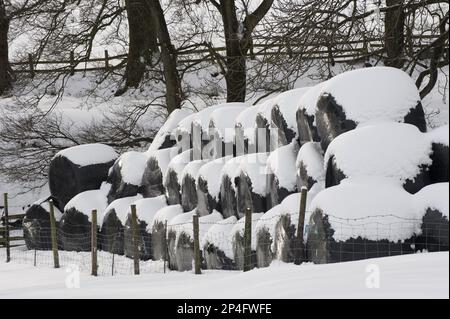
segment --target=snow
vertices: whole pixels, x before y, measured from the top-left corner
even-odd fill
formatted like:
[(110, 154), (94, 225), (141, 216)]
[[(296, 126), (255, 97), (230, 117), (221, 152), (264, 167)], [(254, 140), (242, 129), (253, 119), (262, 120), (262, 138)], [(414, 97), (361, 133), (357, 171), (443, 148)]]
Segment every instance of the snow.
[(213, 244), (216, 248), (220, 250), (229, 258), (233, 259), (233, 254), (232, 243), (229, 239), (229, 235), (236, 224), (238, 220), (235, 216), (233, 216), (218, 222), (211, 227), (209, 229), (204, 236), (201, 241), (201, 250), (208, 244)]
[[(242, 173), (243, 173), (249, 177), (252, 182), (252, 188), (253, 192), (260, 195), (265, 196), (267, 192), (266, 185), (266, 169), (267, 161), (269, 154), (267, 153), (257, 153), (240, 156), (235, 158), (228, 161), (223, 168), (220, 177), (221, 182), (225, 175), (229, 177), (232, 182), (237, 177)], [(235, 188), (235, 185), (232, 186)]]
[(203, 166), (209, 162), (209, 160), (197, 160), (189, 163), (185, 166), (181, 174), (181, 181), (182, 181), (188, 176), (192, 177), (197, 185), (198, 174), (199, 176), (199, 171)]
[(297, 124), (296, 117), (297, 107), (300, 100), (310, 89), (310, 87), (302, 87), (304, 88), (299, 88), (287, 91), (277, 96), (275, 100), (276, 105), (282, 113), (288, 127), (289, 128), (297, 132)]
[(160, 168), (164, 181), (168, 170), (170, 162), (178, 155), (178, 148), (176, 147), (171, 147), (173, 148), (164, 149), (156, 151), (151, 157), (152, 158), (157, 162), (159, 168)]
[(300, 165), (303, 164), (307, 171), (309, 176), (318, 181), (325, 181), (325, 176), (324, 161), (323, 152), (321, 148), (320, 143), (312, 142), (307, 142), (301, 146), (297, 156), (296, 165), (297, 168), (300, 168)]
[(214, 127), (218, 134), (221, 139), (226, 143), (230, 143), (234, 142), (235, 130), (235, 120), (238, 115), (249, 107), (245, 104), (241, 105), (232, 106), (224, 108), (220, 108), (212, 112), (209, 118), (209, 125)]
[(368, 178), (362, 179), (347, 179), (342, 181), (340, 185), (325, 189), (316, 196), (310, 206), (309, 211), (321, 210), (326, 215), (331, 226), (335, 231), (333, 238), (343, 241), (360, 236), (370, 240), (379, 240), (386, 239), (394, 242), (409, 238), (420, 233), (421, 220), (412, 204), (414, 197), (393, 181), (385, 178)]
[(178, 125), (181, 121), (192, 114), (193, 112), (192, 110), (184, 108), (180, 109), (177, 109), (172, 112), (167, 119), (156, 135), (147, 152), (147, 156), (153, 155), (163, 144), (167, 136), (171, 136)]
[[(19, 298), (46, 299), (58, 298), (71, 299), (115, 298), (198, 299), (298, 299), (321, 298), (325, 299), (346, 298), (367, 299), (372, 298), (389, 299), (408, 298), (417, 299), (428, 298), (433, 299), (438, 298), (449, 299), (449, 252), (415, 254), (342, 263), (316, 265), (304, 264), (300, 266), (275, 262), (268, 268), (245, 272), (205, 270), (200, 277), (188, 272), (174, 272), (162, 273), (162, 267), (155, 273), (144, 272), (143, 262), (141, 260), (141, 276), (94, 277), (89, 275), (89, 269), (81, 269), (80, 289), (68, 289), (65, 284), (68, 274), (66, 270), (67, 265), (63, 264), (61, 269), (54, 269), (49, 266), (32, 267), (31, 259), (29, 264), (19, 264), (14, 261), (14, 251), (11, 263), (0, 262), (0, 299)], [(381, 271), (380, 284), (379, 288), (369, 288), (366, 284), (374, 266)], [(45, 253), (51, 258), (51, 251)]]
[(298, 103), (298, 110), (300, 110), (304, 109), (307, 115), (314, 116), (316, 112), (317, 102), (324, 86), (326, 82), (322, 82), (312, 87), (309, 90), (303, 94)]
[[(167, 206), (166, 196), (162, 195), (157, 197), (151, 198), (146, 198), (140, 199), (134, 202), (134, 205), (136, 205), (136, 213), (139, 221), (143, 221), (147, 223), (147, 228), (152, 228), (154, 217), (158, 211)], [(131, 212), (131, 208), (129, 207), (126, 214), (128, 216)], [(151, 229), (150, 229), (149, 233), (151, 233)]]
[(273, 173), (277, 178), (280, 189), (282, 187), (288, 190), (292, 190), (295, 189), (297, 180), (295, 174), (292, 173), (296, 171), (296, 159), (299, 147), (296, 141), (295, 141), (290, 144), (279, 148), (272, 152), (269, 156), (267, 160), (267, 173)]
[(258, 110), (257, 115), (261, 116), (265, 119), (266, 119), (269, 125), (271, 124), (272, 112), (273, 107), (276, 105), (276, 97), (267, 100), (260, 104), (258, 104)]
[(143, 198), (142, 195), (138, 194), (138, 195), (134, 196), (117, 199), (112, 202), (108, 206), (105, 210), (105, 213), (104, 218), (114, 209), (116, 216), (121, 222), (124, 226), (128, 215), (128, 211), (130, 207), (130, 205), (134, 204), (135, 202)]
[(76, 209), (79, 212), (87, 216), (89, 221), (91, 222), (92, 214), (92, 210), (97, 209), (97, 221), (98, 225), (102, 225), (103, 221), (103, 215), (108, 205), (107, 200), (107, 195), (111, 186), (111, 185), (104, 182), (98, 190), (91, 190), (80, 193), (73, 197), (65, 206), (64, 211), (66, 211), (72, 208)]
[(432, 143), (437, 143), (449, 146), (449, 126), (448, 124), (439, 127), (427, 133), (427, 135)]
[(203, 165), (200, 169), (198, 175), (200, 179), (200, 177), (207, 182), (208, 192), (216, 201), (219, 197), (221, 184), (221, 178), (218, 178), (218, 175), (222, 170), (224, 166), (227, 162), (233, 158), (231, 155), (226, 157), (217, 159)]
[(147, 157), (145, 153), (138, 152), (134, 151), (130, 151), (121, 155), (118, 161), (118, 165), (119, 165), (122, 177), (122, 181), (129, 184), (134, 185), (140, 186), (142, 181), (142, 177), (146, 166), (147, 161)]
[(157, 223), (161, 223), (164, 224), (168, 222), (177, 216), (183, 214), (183, 209), (181, 205), (170, 205), (159, 210), (155, 215), (153, 220), (153, 224), (150, 228), (150, 223), (147, 229), (147, 231)]
[(255, 130), (256, 126), (256, 119), (259, 109), (259, 104), (254, 106), (250, 106), (239, 114), (236, 119), (235, 123), (235, 127), (239, 127), (243, 129), (244, 133), (244, 138), (248, 139), (250, 143), (255, 144), (256, 134)]
[(107, 163), (115, 160), (118, 156), (117, 152), (111, 147), (103, 144), (99, 144), (85, 144), (72, 147), (63, 150), (57, 153), (55, 157), (61, 156), (66, 158), (76, 165), (83, 166), (99, 164)]
[(421, 133), (415, 126), (401, 123), (382, 123), (375, 125), (368, 125), (342, 134), (332, 141), (327, 150), (325, 157), (325, 166), (332, 155), (337, 166), (347, 177), (376, 176), (388, 177), (402, 184), (409, 178), (410, 179), (420, 173), (420, 167), (422, 164), (429, 165), (433, 163), (430, 157), (432, 150), (432, 146), (425, 134)]
[[(50, 212), (50, 206), (49, 202), (46, 197), (45, 199), (41, 199), (37, 201), (30, 205), (38, 205), (40, 206), (48, 212)], [(59, 222), (61, 219), (63, 214), (55, 205), (54, 207), (54, 211), (55, 221)]]
[(177, 174), (178, 182), (181, 186), (182, 180), (182, 174), (183, 170), (188, 163), (190, 162), (193, 157), (193, 150), (191, 149), (186, 151), (185, 151), (177, 155), (171, 159), (167, 168), (166, 173), (164, 176), (164, 180), (166, 184), (167, 183), (166, 179), (167, 179), (168, 174), (171, 170)]
[(449, 183), (438, 183), (436, 184), (428, 185), (414, 195), (414, 206), (418, 212), (418, 216), (425, 215), (427, 209), (429, 208), (437, 210), (442, 213), (449, 219)]
[(342, 106), (347, 118), (352, 120), (358, 123), (362, 123), (375, 120), (387, 120), (399, 122), (403, 122), (404, 118), (411, 110), (415, 108), (420, 100), (419, 93), (412, 78), (400, 69), (388, 67), (372, 67), (349, 71), (338, 75), (327, 81), (323, 87), (321, 95), (324, 96), (330, 94), (334, 97), (338, 105)]

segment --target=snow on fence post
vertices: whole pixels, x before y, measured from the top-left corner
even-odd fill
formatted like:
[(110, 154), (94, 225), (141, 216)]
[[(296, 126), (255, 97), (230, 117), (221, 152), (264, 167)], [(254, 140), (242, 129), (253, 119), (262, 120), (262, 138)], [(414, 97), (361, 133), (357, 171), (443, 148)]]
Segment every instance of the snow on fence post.
[(94, 276), (98, 275), (98, 269), (97, 248), (97, 210), (92, 210), (91, 234), (91, 248), (92, 266), (92, 270), (91, 274)]
[(197, 275), (201, 274), (201, 263), (200, 250), (199, 229), (199, 216), (196, 212), (193, 216), (193, 227), (194, 247), (194, 254), (195, 274)]
[(9, 221), (8, 202), (8, 193), (4, 193), (4, 197), (3, 195), (4, 201), (4, 218), (5, 224), (4, 233), (6, 252), (6, 261), (7, 263), (10, 262), (10, 252), (9, 225)]
[(299, 214), (299, 218), (297, 232), (297, 236), (294, 258), (294, 263), (299, 266), (304, 260), (305, 253), (304, 248), (304, 235), (305, 215), (306, 211), (307, 191), (308, 191), (306, 187), (302, 187), (301, 192), (300, 207)]
[(131, 205), (131, 217), (132, 221), (131, 223), (133, 252), (134, 268), (134, 272), (135, 276), (140, 274), (139, 263), (139, 232), (137, 220), (136, 205)]
[(244, 272), (250, 271), (252, 267), (252, 252), (251, 248), (252, 230), (252, 211), (250, 207), (247, 207), (245, 213), (245, 218), (244, 239), (244, 263), (243, 268)]
[(50, 213), (50, 217), (51, 235), (52, 248), (53, 254), (54, 264), (54, 268), (60, 268), (59, 261), (58, 247), (57, 238), (57, 232), (55, 219), (54, 208), (54, 204), (52, 199), (49, 200)]

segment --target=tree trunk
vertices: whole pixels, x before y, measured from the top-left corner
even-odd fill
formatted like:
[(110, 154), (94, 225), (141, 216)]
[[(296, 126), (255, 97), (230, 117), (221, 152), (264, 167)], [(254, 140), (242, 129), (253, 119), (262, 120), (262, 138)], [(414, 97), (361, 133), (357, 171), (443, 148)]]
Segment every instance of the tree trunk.
[(244, 29), (243, 23), (238, 21), (236, 13), (235, 0), (220, 0), (220, 6), (225, 33), (226, 45), (226, 62), (227, 72), (225, 76), (227, 87), (227, 102), (244, 102), (246, 97), (246, 88), (247, 84), (246, 73), (246, 54), (248, 50), (248, 46), (246, 44), (248, 39)]
[(129, 29), (129, 46), (126, 71), (125, 70), (126, 87), (137, 87), (140, 83), (145, 73), (146, 65), (151, 64), (153, 53), (158, 50), (155, 24), (145, 0), (126, 0), (126, 6)]
[(164, 69), (164, 75), (166, 87), (166, 103), (168, 112), (170, 113), (181, 107), (182, 96), (181, 81), (178, 73), (176, 55), (174, 48), (172, 44), (166, 21), (164, 16), (164, 12), (162, 8), (159, 0), (146, 0), (156, 25), (157, 34), (161, 48), (161, 57)]
[(405, 42), (405, 14), (403, 6), (402, 7), (403, 0), (386, 0), (387, 7), (399, 5), (398, 9), (394, 10), (387, 10), (385, 17), (385, 46), (386, 54), (385, 65), (398, 68), (402, 68), (404, 64), (403, 55), (404, 48)]
[(0, 4), (0, 96), (12, 88), (12, 83), (11, 70), (9, 62), (8, 45), (9, 18), (6, 15), (5, 9), (3, 4)]

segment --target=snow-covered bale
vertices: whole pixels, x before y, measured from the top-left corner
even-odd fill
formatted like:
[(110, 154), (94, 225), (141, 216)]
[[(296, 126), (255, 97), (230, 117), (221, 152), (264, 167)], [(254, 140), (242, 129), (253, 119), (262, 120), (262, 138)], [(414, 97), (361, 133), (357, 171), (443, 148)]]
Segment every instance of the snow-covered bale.
[[(139, 255), (140, 259), (145, 260), (153, 259), (152, 240), (152, 226), (154, 217), (159, 210), (167, 206), (166, 196), (162, 195), (154, 198), (144, 198), (133, 203), (136, 205), (136, 211), (139, 234), (138, 241)], [(129, 207), (124, 227), (124, 252), (126, 256), (132, 258), (134, 254), (132, 226), (131, 209)]]
[[(152, 240), (153, 260), (159, 260), (168, 259), (167, 234), (166, 224), (171, 220), (177, 216), (183, 214), (183, 210), (181, 205), (171, 205), (160, 209), (155, 215), (151, 227)], [(150, 229), (147, 230), (150, 231)]]
[(141, 183), (141, 191), (144, 197), (148, 198), (155, 197), (165, 194), (164, 181), (168, 166), (170, 162), (178, 153), (179, 149), (176, 147), (166, 149), (162, 149), (155, 152), (146, 159), (145, 168), (143, 172)]
[(164, 187), (166, 191), (167, 200), (169, 205), (181, 204), (181, 196), (182, 174), (183, 170), (187, 164), (193, 160), (193, 150), (191, 149), (185, 151), (178, 155), (172, 158), (168, 166), (164, 179)]
[(235, 106), (218, 109), (211, 113), (209, 120), (209, 125), (211, 141), (213, 144), (213, 150), (212, 159), (222, 158), (223, 156), (236, 155), (235, 136), (235, 118), (248, 107), (246, 104), (242, 103), (242, 105), (237, 104)]
[(118, 158), (109, 172), (107, 181), (111, 184), (111, 188), (108, 194), (108, 203), (110, 203), (117, 199), (137, 195), (140, 191), (141, 183), (147, 160), (147, 157), (145, 153), (131, 151), (123, 154)]
[(340, 185), (326, 189), (318, 194), (311, 204), (309, 209), (312, 213), (309, 223), (307, 238), (307, 254), (310, 261), (317, 263), (327, 263), (349, 261), (410, 253), (416, 251), (415, 242), (423, 242), (419, 237), (421, 233), (422, 217), (417, 214), (413, 204), (414, 196), (407, 192), (399, 185), (390, 179), (370, 178), (364, 178), (364, 180), (343, 180)]
[(302, 145), (298, 153), (296, 162), (297, 182), (297, 186), (299, 190), (305, 186), (309, 191), (316, 183), (324, 184), (325, 180), (324, 157), (323, 152), (318, 142), (308, 142)]
[(217, 159), (205, 164), (199, 171), (197, 182), (197, 213), (201, 216), (207, 215), (213, 212), (214, 210), (221, 211), (220, 194), (220, 190), (221, 184), (218, 175), (222, 170), (227, 161), (232, 159), (231, 155), (226, 157)]
[(266, 211), (266, 199), (267, 193), (266, 180), (266, 169), (269, 153), (255, 153), (234, 158), (228, 161), (224, 166), (221, 173), (221, 189), (220, 193), (221, 197), (222, 214), (227, 218), (233, 216), (240, 217), (244, 216), (246, 209), (250, 208), (254, 214)]
[(307, 142), (320, 142), (320, 138), (317, 129), (315, 118), (316, 109), (317, 101), (320, 95), (322, 88), (326, 82), (322, 82), (311, 88), (306, 91), (299, 100), (298, 107), (296, 115), (297, 125), (298, 138), (301, 145)]
[(271, 130), (278, 129), (278, 145), (288, 145), (297, 137), (298, 133), (296, 114), (301, 97), (311, 88), (299, 88), (297, 89), (289, 90), (277, 96), (275, 100), (276, 103), (271, 112)]
[(271, 133), (272, 114), (272, 110), (276, 103), (276, 98), (272, 98), (260, 104), (256, 117), (256, 128), (258, 129), (256, 133), (256, 138), (257, 152), (269, 152), (275, 149), (278, 145), (278, 139), (272, 138), (273, 136)]
[[(47, 250), (52, 249), (50, 223), (50, 212), (49, 201), (51, 198), (40, 200), (32, 204), (27, 210), (22, 223), (25, 242), (28, 249)], [(56, 206), (54, 209), (56, 223), (59, 224), (62, 214)]]
[(238, 156), (256, 152), (256, 117), (258, 113), (259, 109), (259, 104), (254, 106), (249, 106), (246, 110), (242, 111), (236, 119), (235, 124), (235, 134), (236, 152)]
[[(181, 214), (170, 220), (168, 224), (168, 246), (170, 259), (170, 265), (171, 269), (181, 271), (188, 271), (192, 269), (193, 259), (193, 252), (194, 248), (193, 241), (193, 217), (196, 213), (194, 209), (193, 211)], [(223, 219), (221, 214), (217, 212), (212, 212), (214, 213), (199, 218), (199, 238), (204, 237), (209, 228)]]
[(431, 183), (430, 172), (432, 147), (426, 134), (421, 133), (414, 125), (399, 123), (384, 123), (364, 126), (352, 131), (346, 132), (335, 139), (329, 146), (325, 155), (325, 161), (327, 165), (326, 176), (326, 188), (339, 184), (344, 178), (383, 177), (389, 178), (402, 185), (409, 193), (415, 193), (425, 186)]
[(169, 116), (162, 127), (161, 127), (156, 135), (147, 152), (147, 156), (149, 157), (155, 154), (156, 151), (163, 149), (172, 148), (179, 140), (180, 142), (182, 137), (177, 136), (177, 132), (176, 129), (178, 125), (182, 120), (191, 115), (193, 111), (189, 109), (175, 109)]
[(107, 145), (99, 144), (87, 144), (73, 147), (61, 151), (55, 155), (50, 164), (49, 171), (49, 186), (52, 196), (56, 199), (55, 203), (61, 211), (63, 210), (66, 204), (76, 195), (84, 191), (89, 190), (98, 189), (102, 183), (107, 179), (108, 171), (118, 156), (115, 150)]
[(296, 175), (292, 173), (296, 171), (296, 160), (299, 149), (299, 145), (295, 140), (288, 145), (283, 146), (272, 152), (268, 158), (267, 163), (267, 210), (279, 204), (289, 195), (295, 192), (297, 187), (297, 182)]
[(208, 160), (196, 160), (198, 161), (193, 161), (186, 165), (181, 174), (181, 204), (185, 212), (193, 211), (197, 206), (197, 184), (198, 174), (201, 167), (208, 163)]
[(139, 195), (117, 199), (108, 205), (103, 216), (103, 219), (99, 237), (102, 250), (117, 254), (124, 255), (124, 229), (128, 210), (131, 205), (138, 200), (142, 199), (142, 195), (138, 194)]
[[(234, 262), (235, 268), (238, 270), (242, 270), (244, 266), (244, 240), (245, 220), (245, 216), (244, 218), (239, 219), (235, 225), (231, 230), (229, 237), (229, 242), (231, 242), (233, 254), (232, 255)], [(256, 213), (252, 215), (252, 225), (256, 225), (258, 221), (263, 215), (263, 213)], [(256, 266), (256, 251), (252, 249), (251, 256), (252, 267)], [(256, 232), (255, 227), (252, 227), (252, 243), (256, 242)]]
[(207, 270), (208, 269), (232, 270), (236, 268), (233, 261), (233, 254), (232, 243), (230, 240), (230, 234), (237, 222), (237, 218), (233, 216), (213, 225), (206, 233), (201, 242), (201, 247), (203, 247), (203, 255)]
[[(99, 190), (92, 190), (83, 192), (77, 195), (69, 201), (65, 207), (64, 212), (59, 223), (59, 239), (64, 250), (71, 251), (87, 251), (91, 250), (91, 238), (92, 230), (91, 219), (93, 210), (97, 210), (97, 222), (99, 229), (103, 222), (103, 213), (107, 206), (107, 196), (110, 186), (109, 184), (104, 183)], [(98, 244), (100, 245), (101, 239)]]
[(414, 195), (414, 207), (416, 208), (418, 217), (422, 219), (421, 231), (420, 238), (415, 241), (415, 250), (426, 250), (431, 252), (440, 251), (449, 251), (449, 182), (446, 183), (438, 183), (430, 185), (422, 189), (421, 191)]
[(431, 153), (432, 164), (430, 170), (431, 179), (433, 183), (449, 182), (449, 125), (445, 125), (434, 130), (427, 134), (432, 144), (432, 155)]
[(379, 120), (408, 123), (414, 125), (422, 132), (426, 132), (426, 123), (419, 92), (413, 80), (403, 71), (395, 68), (385, 67), (374, 67), (355, 70), (340, 74), (329, 80), (323, 86), (317, 105), (315, 117), (322, 147), (325, 151), (329, 145), (338, 135), (355, 128), (360, 124)]

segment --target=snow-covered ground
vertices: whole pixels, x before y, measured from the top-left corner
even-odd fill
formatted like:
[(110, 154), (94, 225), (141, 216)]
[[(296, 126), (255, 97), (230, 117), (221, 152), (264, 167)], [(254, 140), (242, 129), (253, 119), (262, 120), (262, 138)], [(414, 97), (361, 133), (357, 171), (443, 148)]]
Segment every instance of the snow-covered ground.
[(79, 281), (79, 288), (67, 288), (66, 283), (75, 283), (66, 268), (54, 269), (47, 267), (36, 268), (29, 264), (20, 264), (13, 261), (8, 264), (0, 261), (0, 299), (11, 298), (170, 298), (191, 299), (198, 298), (209, 299), (270, 298), (274, 299), (283, 298), (412, 298), (449, 298), (449, 252), (441, 252), (399, 256), (336, 264), (317, 265), (309, 264), (298, 266), (290, 264), (274, 263), (269, 268), (254, 270), (246, 273), (223, 271), (204, 271), (203, 275), (197, 276), (189, 272), (154, 273), (136, 276), (94, 277), (82, 272)]

